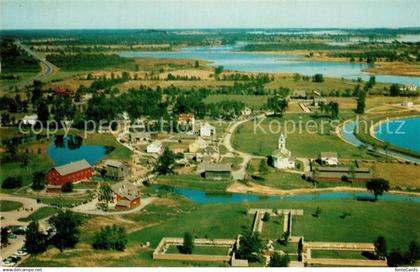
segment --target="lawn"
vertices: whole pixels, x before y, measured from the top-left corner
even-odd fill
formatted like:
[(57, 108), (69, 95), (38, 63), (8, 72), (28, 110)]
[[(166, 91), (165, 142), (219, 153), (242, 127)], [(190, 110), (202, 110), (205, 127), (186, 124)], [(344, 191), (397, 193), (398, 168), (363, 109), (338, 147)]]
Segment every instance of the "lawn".
[(24, 218), (20, 218), (17, 220), (25, 222), (34, 221), (38, 221), (44, 219), (53, 215), (58, 211), (56, 208), (50, 207), (41, 207), (34, 212), (28, 216)]
[(93, 134), (89, 134), (88, 137), (83, 139), (83, 143), (89, 145), (89, 144), (94, 145), (100, 145), (114, 148), (107, 156), (108, 159), (112, 159), (123, 160), (127, 161), (131, 160), (132, 151), (124, 146), (117, 142), (116, 137), (111, 134), (103, 134), (95, 133)]
[[(330, 151), (337, 152), (340, 158), (361, 158), (368, 155), (363, 154), (355, 147), (346, 143), (338, 138), (335, 132), (335, 128), (326, 123), (327, 119), (321, 118), (316, 118), (303, 114), (291, 114), (285, 114), (283, 118), (265, 118), (260, 124), (260, 121), (250, 121), (243, 124), (234, 132), (232, 143), (235, 148), (244, 152), (255, 155), (266, 156), (271, 154), (278, 146), (278, 139), (281, 133), (287, 134), (286, 147), (292, 152), (292, 156), (300, 157), (317, 158), (320, 152), (326, 152)], [(284, 133), (287, 128), (290, 133)]]
[(283, 217), (277, 216), (271, 216), (269, 220), (267, 221), (263, 221), (263, 226), (261, 234), (261, 237), (264, 239), (275, 241), (282, 238), (283, 232)]
[(238, 170), (240, 168), (240, 164), (243, 162), (243, 158), (241, 157), (224, 157), (221, 162), (222, 163), (231, 164), (233, 170)]
[[(228, 254), (229, 247), (221, 246), (199, 246), (195, 245), (193, 249), (192, 254), (203, 255), (213, 255), (224, 256)], [(178, 246), (172, 245), (170, 245), (166, 252), (166, 253), (171, 254), (179, 254), (181, 253), (178, 248)]]
[(197, 175), (179, 174), (181, 175), (172, 175), (160, 176), (156, 178), (156, 183), (176, 187), (198, 189), (210, 192), (224, 192), (226, 188), (230, 183), (230, 180), (209, 180), (202, 178)]
[[(373, 203), (353, 200), (295, 201), (260, 201), (229, 204), (194, 205), (189, 210), (187, 201), (180, 206), (175, 205), (176, 198), (160, 199), (157, 204), (141, 216), (142, 213), (126, 215), (123, 221), (118, 217), (107, 217), (106, 225), (119, 224), (131, 222), (132, 226), (128, 231), (128, 248), (123, 252), (99, 251), (93, 250), (87, 242), (94, 232), (84, 230), (87, 224), (95, 227), (104, 226), (104, 222), (100, 223), (96, 220), (106, 217), (94, 217), (83, 225), (81, 242), (73, 249), (69, 249), (61, 253), (56, 249), (50, 249), (44, 254), (37, 256), (32, 256), (22, 264), (26, 266), (183, 266), (223, 266), (227, 264), (174, 261), (152, 261), (152, 252), (163, 236), (182, 237), (185, 232), (191, 232), (194, 237), (211, 239), (222, 238), (234, 239), (238, 234), (251, 229), (253, 219), (244, 212), (249, 208), (302, 208), (305, 216), (295, 216), (293, 222), (293, 235), (303, 235), (306, 241), (359, 242), (373, 242), (379, 234), (385, 236), (389, 249), (396, 248), (406, 249), (411, 239), (418, 239), (420, 232), (418, 228), (412, 227), (420, 224), (420, 219), (417, 215), (420, 211), (420, 204), (412, 202), (380, 201)], [(317, 206), (321, 207), (322, 213), (320, 218), (314, 218), (312, 214)], [(139, 243), (151, 242), (151, 247), (147, 249), (140, 248)], [(352, 214), (344, 219), (339, 218), (343, 211), (348, 211)], [(296, 244), (287, 247), (288, 252), (296, 252)], [(171, 209), (160, 209), (165, 206), (172, 207)], [(152, 214), (154, 219), (150, 222)]]
[(0, 200), (0, 211), (2, 212), (6, 212), (20, 209), (22, 207), (22, 203), (14, 201), (2, 200)]
[(336, 259), (334, 258), (343, 259), (368, 259), (364, 256), (363, 256), (361, 251), (356, 251), (336, 250), (311, 250), (311, 257), (314, 258), (331, 258)]

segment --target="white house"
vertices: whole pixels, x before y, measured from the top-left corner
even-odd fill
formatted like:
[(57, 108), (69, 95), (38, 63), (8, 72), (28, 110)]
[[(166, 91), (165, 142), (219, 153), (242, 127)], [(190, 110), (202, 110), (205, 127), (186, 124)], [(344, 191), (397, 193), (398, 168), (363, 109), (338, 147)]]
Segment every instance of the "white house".
[(320, 159), (323, 165), (324, 164), (330, 166), (337, 166), (338, 164), (338, 156), (336, 152), (321, 152), (320, 155)]
[(400, 90), (403, 91), (413, 91), (413, 92), (417, 91), (417, 85), (413, 84), (406, 84), (408, 85), (404, 85), (400, 87)]
[(252, 109), (248, 107), (246, 107), (241, 111), (241, 115), (243, 115), (248, 116), (252, 114)]
[(278, 169), (286, 169), (295, 168), (295, 162), (294, 158), (291, 157), (291, 153), (286, 147), (286, 137), (282, 134), (279, 138), (278, 147), (279, 148), (272, 152), (273, 166)]
[(414, 104), (412, 101), (404, 101), (402, 104), (401, 102), (401, 106), (409, 108), (411, 108), (415, 105)]
[(200, 136), (205, 137), (210, 137), (216, 135), (216, 128), (208, 123), (207, 121), (202, 127), (201, 125), (200, 132)]
[(25, 115), (23, 119), (22, 118), (22, 123), (25, 125), (35, 125), (37, 120), (38, 120), (38, 118), (37, 114), (32, 114), (34, 115)]
[(152, 143), (147, 146), (147, 153), (161, 153), (162, 151), (162, 142), (157, 140), (157, 141), (152, 142)]

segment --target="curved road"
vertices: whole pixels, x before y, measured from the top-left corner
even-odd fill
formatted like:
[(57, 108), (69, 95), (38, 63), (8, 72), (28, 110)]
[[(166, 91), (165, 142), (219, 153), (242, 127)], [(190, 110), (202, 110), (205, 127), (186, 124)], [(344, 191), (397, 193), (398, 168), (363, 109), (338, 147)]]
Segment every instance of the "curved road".
[(15, 44), (19, 47), (24, 50), (30, 55), (39, 61), (41, 67), (41, 71), (37, 74), (31, 78), (19, 82), (4, 86), (4, 88), (16, 87), (21, 88), (21, 87), (25, 87), (32, 84), (34, 80), (42, 80), (47, 78), (56, 72), (58, 69), (56, 66), (46, 60), (46, 59), (39, 56), (29, 48), (21, 43), (20, 41), (16, 41)]

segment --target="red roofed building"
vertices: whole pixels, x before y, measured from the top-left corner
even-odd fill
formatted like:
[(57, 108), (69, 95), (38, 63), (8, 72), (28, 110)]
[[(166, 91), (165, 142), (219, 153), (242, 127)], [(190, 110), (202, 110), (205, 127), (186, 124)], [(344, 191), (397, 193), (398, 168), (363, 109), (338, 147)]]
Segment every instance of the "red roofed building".
[(111, 189), (114, 193), (114, 201), (116, 202), (115, 207), (117, 209), (130, 209), (140, 205), (140, 191), (138, 187), (127, 181), (122, 181), (111, 186)]
[(54, 91), (55, 94), (57, 95), (61, 95), (63, 96), (68, 95), (68, 91), (63, 87), (57, 87)]
[(184, 126), (189, 125), (194, 126), (195, 124), (195, 119), (193, 114), (179, 114), (178, 121), (178, 125), (180, 125)]
[(51, 190), (49, 190), (47, 185), (47, 191), (54, 191), (54, 188), (58, 187), (70, 182), (71, 183), (79, 181), (84, 179), (91, 178), (93, 169), (91, 165), (87, 161), (83, 159), (83, 160), (78, 161), (67, 164), (61, 166), (55, 167), (48, 172), (47, 177), (47, 184), (50, 186)]

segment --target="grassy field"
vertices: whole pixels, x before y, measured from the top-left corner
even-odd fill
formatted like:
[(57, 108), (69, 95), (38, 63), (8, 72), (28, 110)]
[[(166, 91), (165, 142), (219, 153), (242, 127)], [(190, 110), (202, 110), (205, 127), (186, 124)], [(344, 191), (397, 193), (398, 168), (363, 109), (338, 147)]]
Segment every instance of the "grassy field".
[(267, 221), (263, 222), (263, 229), (262, 227), (261, 237), (264, 239), (276, 240), (281, 238), (283, 233), (283, 217), (275, 216), (271, 216), (269, 221)]
[[(152, 261), (152, 252), (163, 236), (183, 237), (184, 232), (191, 232), (196, 237), (213, 239), (218, 238), (236, 238), (237, 234), (250, 230), (252, 225), (252, 217), (244, 213), (249, 208), (300, 208), (304, 210), (304, 215), (295, 217), (293, 223), (293, 235), (303, 235), (306, 241), (359, 242), (372, 242), (380, 235), (384, 235), (387, 241), (389, 249), (396, 248), (405, 249), (412, 239), (418, 239), (420, 232), (417, 228), (411, 227), (420, 224), (420, 219), (417, 215), (420, 211), (420, 204), (412, 202), (386, 201), (369, 202), (350, 200), (298, 201), (262, 201), (227, 204), (195, 205), (180, 198), (165, 198), (154, 204), (147, 207), (144, 212), (127, 215), (122, 218), (117, 216), (109, 217), (94, 217), (83, 225), (81, 242), (73, 249), (66, 250), (61, 254), (57, 249), (50, 249), (45, 253), (38, 256), (32, 256), (22, 264), (26, 266), (174, 266), (222, 266), (226, 264), (210, 263), (195, 263), (176, 261)], [(92, 240), (93, 233), (101, 227), (115, 223), (129, 227), (129, 239), (128, 248), (123, 252), (106, 252), (93, 250), (88, 243)], [(317, 206), (321, 207), (322, 213), (320, 219), (312, 216)], [(151, 242), (151, 249), (140, 248), (139, 243)], [(351, 212), (351, 216), (341, 219), (343, 211)], [(287, 252), (296, 252), (296, 247), (288, 246)]]
[[(228, 254), (229, 247), (219, 246), (199, 246), (195, 245), (193, 249), (192, 254), (203, 255), (215, 255), (224, 256)], [(166, 253), (171, 254), (179, 254), (180, 252), (177, 246), (173, 245), (172, 245), (167, 249)]]
[(181, 174), (179, 175), (172, 175), (160, 176), (155, 179), (157, 184), (169, 185), (169, 186), (185, 188), (198, 189), (210, 192), (224, 192), (226, 188), (231, 182), (227, 180), (215, 181), (211, 180), (207, 180), (196, 175)]
[(53, 215), (58, 211), (56, 208), (50, 207), (42, 207), (40, 208), (28, 216), (24, 218), (20, 218), (17, 220), (25, 222), (34, 221), (38, 221), (46, 218)]
[(22, 203), (14, 201), (2, 200), (0, 200), (0, 211), (2, 212), (6, 212), (20, 209), (22, 207)]
[(243, 162), (243, 158), (239, 157), (224, 157), (221, 161), (221, 163), (225, 163), (230, 164), (232, 165), (232, 169), (234, 170), (238, 170), (240, 168), (239, 165)]
[(343, 259), (368, 259), (364, 256), (363, 256), (361, 251), (357, 251), (331, 250), (311, 250), (311, 254), (312, 258), (331, 258), (336, 259), (334, 258)]
[[(361, 158), (367, 155), (361, 153), (358, 149), (342, 141), (336, 136), (334, 128), (327, 124), (323, 126), (321, 122), (326, 119), (311, 119), (310, 116), (302, 114), (285, 114), (283, 118), (266, 118), (261, 123), (258, 121), (254, 122), (250, 121), (238, 127), (233, 136), (232, 143), (236, 149), (255, 155), (268, 156), (278, 147), (278, 139), (280, 135), (286, 128), (291, 132), (293, 127), (292, 122), (296, 124), (294, 132), (287, 134), (286, 146), (291, 151), (293, 156), (314, 158), (318, 157), (319, 153), (331, 151), (338, 152), (339, 158)], [(314, 129), (314, 125), (319, 128), (323, 127), (325, 130), (318, 129)], [(301, 131), (299, 122), (303, 123)], [(307, 124), (308, 129), (305, 129), (305, 124)]]

